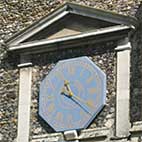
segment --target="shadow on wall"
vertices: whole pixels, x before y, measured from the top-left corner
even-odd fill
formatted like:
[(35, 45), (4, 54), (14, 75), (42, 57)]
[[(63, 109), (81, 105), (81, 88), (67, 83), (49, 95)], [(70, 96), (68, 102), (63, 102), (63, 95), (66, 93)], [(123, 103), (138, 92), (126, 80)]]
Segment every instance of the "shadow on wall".
[(141, 121), (142, 119), (142, 86), (142, 2), (136, 14), (136, 18), (138, 19), (139, 25), (136, 30), (136, 31), (131, 39), (132, 43), (131, 63), (131, 86), (130, 103), (130, 111), (131, 109), (130, 116), (131, 122)]

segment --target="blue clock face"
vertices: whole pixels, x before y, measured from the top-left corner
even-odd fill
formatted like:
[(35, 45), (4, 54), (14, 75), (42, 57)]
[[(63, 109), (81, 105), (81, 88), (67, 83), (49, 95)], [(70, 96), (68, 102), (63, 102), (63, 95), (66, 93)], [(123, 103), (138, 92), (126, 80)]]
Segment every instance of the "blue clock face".
[(82, 129), (88, 127), (88, 126), (102, 108), (104, 106), (106, 97), (106, 77), (104, 73), (87, 57), (79, 57), (81, 58), (76, 58), (65, 60), (59, 61), (54, 68), (45, 78), (41, 83), (40, 87), (39, 108), (39, 115), (57, 132), (70, 130), (77, 129)]

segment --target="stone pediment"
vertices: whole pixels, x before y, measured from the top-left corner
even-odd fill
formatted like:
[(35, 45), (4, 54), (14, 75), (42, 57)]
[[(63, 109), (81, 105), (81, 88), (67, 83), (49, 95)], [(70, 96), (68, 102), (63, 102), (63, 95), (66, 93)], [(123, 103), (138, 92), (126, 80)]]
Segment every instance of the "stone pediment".
[[(113, 32), (126, 30), (131, 29), (131, 28), (136, 26), (136, 21), (134, 18), (114, 13), (101, 10), (83, 6), (71, 3), (66, 3), (60, 7), (50, 14), (44, 17), (38, 21), (34, 23), (24, 30), (16, 34), (10, 38), (7, 42), (11, 51), (16, 50), (20, 48), (24, 49), (28, 47), (39, 46), (44, 44), (52, 44), (58, 42), (66, 41), (75, 39), (80, 39), (85, 37), (103, 34), (110, 32), (112, 33)], [(61, 39), (61, 41), (58, 40)], [(30, 42), (30, 46), (29, 45)]]

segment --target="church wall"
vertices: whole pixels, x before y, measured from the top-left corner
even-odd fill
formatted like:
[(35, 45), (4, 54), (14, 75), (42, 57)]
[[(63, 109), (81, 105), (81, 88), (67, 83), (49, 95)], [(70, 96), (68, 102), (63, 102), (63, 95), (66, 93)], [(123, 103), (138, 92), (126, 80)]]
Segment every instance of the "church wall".
[(17, 134), (17, 125), (18, 107), (18, 96), (19, 78), (19, 72), (17, 67), (16, 66), (18, 58), (13, 57), (9, 56), (11, 57), (6, 57), (5, 59), (1, 61), (0, 66), (0, 142), (2, 139), (2, 142), (11, 142), (16, 138)]
[[(12, 142), (17, 136), (17, 126), (18, 104), (19, 70), (17, 66), (19, 59), (18, 57), (14, 57), (10, 55), (6, 56), (3, 61), (3, 44), (5, 40), (15, 33), (23, 29), (48, 13), (52, 11), (60, 5), (60, 4), (65, 2), (67, 0), (63, 0), (45, 1), (47, 0), (32, 1), (22, 0), (19, 4), (19, 0), (13, 1), (0, 1), (0, 39), (0, 103), (0, 141), (4, 142)], [(58, 59), (62, 59), (72, 57), (74, 57), (74, 53), (71, 49), (67, 51), (63, 51), (61, 54), (57, 55), (59, 53), (51, 53), (47, 55), (41, 57), (45, 57), (42, 60), (40, 55), (36, 56), (33, 56), (33, 86), (32, 91), (31, 118), (31, 127), (30, 132), (32, 136), (39, 134), (44, 134), (47, 132), (46, 128), (49, 128), (48, 126), (43, 128), (41, 125), (44, 124), (43, 120), (37, 117), (38, 97), (38, 91), (39, 85), (41, 81), (48, 73), (54, 66)], [(115, 88), (114, 90), (115, 79), (113, 75), (115, 74), (115, 70), (116, 56), (114, 52), (109, 53), (102, 53), (99, 55), (94, 52), (87, 53), (90, 57), (96, 63), (109, 75), (109, 79), (113, 81), (107, 86), (111, 88), (108, 91), (107, 103), (112, 101), (112, 105), (111, 110), (109, 105), (107, 105), (97, 118), (91, 125), (90, 128), (100, 127), (105, 126), (109, 126), (114, 123), (115, 111)], [(142, 73), (141, 63), (142, 59), (141, 41), (142, 37), (141, 33), (142, 29), (142, 23), (140, 25), (135, 35), (132, 40), (133, 42), (133, 51), (132, 58), (135, 60), (131, 60), (132, 64), (132, 75), (131, 82), (132, 80), (131, 93), (131, 106), (130, 104), (131, 112), (131, 121), (138, 121), (142, 120), (142, 105), (140, 100), (142, 99), (141, 93), (142, 91), (141, 87)], [(103, 1), (85, 0), (68, 0), (71, 2), (76, 2), (79, 4), (91, 6), (97, 8), (101, 8), (107, 10), (113, 11), (121, 14), (130, 15), (134, 16), (137, 10), (141, 0), (127, 1), (115, 0), (110, 2), (107, 0)], [(140, 22), (140, 24), (142, 20), (141, 13), (142, 9), (141, 7), (136, 15)], [(82, 50), (79, 50), (78, 56), (83, 55)], [(109, 66), (103, 66), (103, 62), (104, 63), (112, 64)], [(110, 99), (109, 95), (114, 97), (111, 98)], [(47, 131), (53, 131), (50, 129)], [(138, 142), (139, 138), (136, 138)], [(106, 121), (109, 119), (111, 121)], [(99, 123), (96, 122), (97, 119)], [(105, 115), (105, 119), (103, 118)], [(114, 127), (114, 125), (111, 126)]]
[(133, 122), (138, 121), (142, 121), (142, 101), (138, 101), (141, 100), (142, 100), (142, 85), (141, 87), (142, 81), (142, 33), (141, 35), (142, 29), (142, 6), (140, 6), (136, 14), (136, 16), (138, 20), (139, 24), (132, 38), (132, 47), (133, 45), (132, 52), (131, 61), (132, 65), (131, 69), (132, 75), (131, 80), (132, 84), (131, 89), (131, 106), (131, 121)]

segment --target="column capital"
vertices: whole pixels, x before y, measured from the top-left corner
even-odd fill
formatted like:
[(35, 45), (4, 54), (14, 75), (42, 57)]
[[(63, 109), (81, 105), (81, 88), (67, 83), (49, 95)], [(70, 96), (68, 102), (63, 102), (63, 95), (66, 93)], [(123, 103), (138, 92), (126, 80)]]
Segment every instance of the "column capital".
[(131, 43), (129, 41), (125, 43), (117, 46), (115, 49), (115, 51), (120, 52), (118, 51), (131, 50)]
[(26, 54), (21, 54), (20, 57), (20, 64), (16, 65), (20, 68), (28, 67), (32, 66), (31, 57), (30, 55)]
[(22, 63), (17, 65), (19, 68), (30, 67), (32, 66), (32, 62), (28, 62), (26, 63)]

